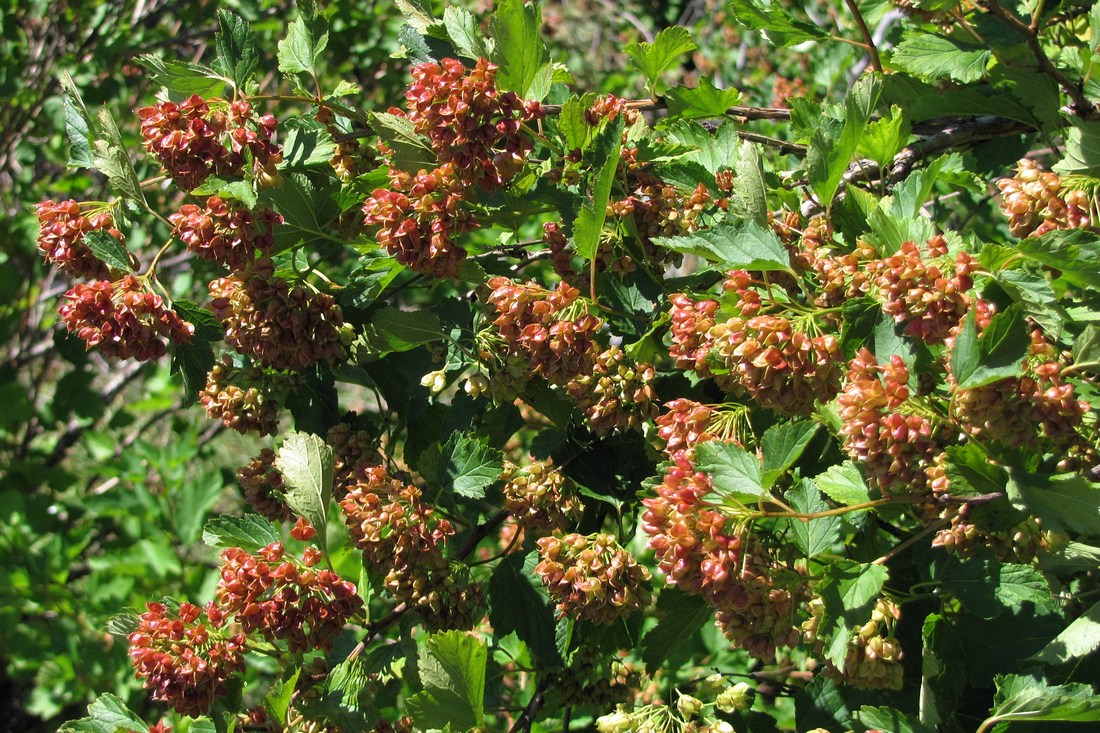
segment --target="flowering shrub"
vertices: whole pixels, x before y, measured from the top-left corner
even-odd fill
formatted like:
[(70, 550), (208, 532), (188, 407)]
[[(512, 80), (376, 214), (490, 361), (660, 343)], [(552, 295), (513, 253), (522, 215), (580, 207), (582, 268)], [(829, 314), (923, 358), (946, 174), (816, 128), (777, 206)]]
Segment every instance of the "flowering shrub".
[[(171, 358), (186, 397), (256, 447), (236, 470), (245, 508), (209, 519), (202, 538), (221, 553), (220, 579), (205, 607), (167, 600), (126, 621), (134, 669), (155, 700), (226, 730), (598, 730), (602, 731), (871, 730), (997, 729), (1015, 719), (1100, 721), (1100, 699), (1074, 675), (1095, 647), (1100, 471), (1097, 193), (1100, 187), (1093, 62), (1098, 19), (1078, 8), (1037, 6), (1030, 22), (998, 3), (877, 9), (881, 32), (873, 34), (855, 3), (822, 19), (753, 0), (736, 0), (720, 20), (766, 63), (757, 30), (779, 46), (834, 48), (855, 68), (841, 104), (822, 104), (787, 77), (770, 85), (792, 108), (751, 106), (698, 56), (689, 75), (680, 64), (697, 42), (678, 24), (624, 49), (649, 97), (581, 94), (565, 64), (550, 59), (538, 6), (501, 0), (483, 30), (473, 13), (449, 6), (441, 20), (411, 2), (401, 46), (410, 74), (401, 108), (368, 105), (353, 84), (328, 87), (321, 72), (330, 30), (311, 3), (302, 3), (277, 52), (282, 83), (263, 76), (249, 23), (223, 12), (215, 65), (150, 63), (167, 96), (129, 120), (158, 176), (141, 181), (128, 150), (69, 99), (73, 148), (105, 149), (96, 160), (118, 197), (108, 203), (41, 202), (39, 248), (46, 261), (79, 282), (61, 299), (60, 318), (90, 348), (117, 360)], [(179, 200), (165, 216), (142, 192), (169, 179)], [(973, 148), (1013, 139), (1019, 163)], [(169, 252), (191, 259), (186, 278), (163, 269)], [(168, 241), (155, 251), (133, 233), (146, 224)], [(198, 302), (179, 295), (199, 279)]]

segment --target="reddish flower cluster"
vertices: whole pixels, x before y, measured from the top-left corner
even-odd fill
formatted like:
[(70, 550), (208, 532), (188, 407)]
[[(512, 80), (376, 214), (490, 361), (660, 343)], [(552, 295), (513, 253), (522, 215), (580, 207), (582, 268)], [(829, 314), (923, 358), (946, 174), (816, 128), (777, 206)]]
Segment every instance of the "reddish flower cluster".
[(668, 469), (655, 497), (643, 500), (642, 528), (650, 537), (649, 543), (667, 583), (689, 593), (700, 595), (717, 609), (719, 623), (726, 635), (740, 647), (762, 660), (772, 658), (777, 647), (797, 645), (799, 635), (792, 623), (794, 612), (802, 598), (802, 583), (797, 579), (790, 590), (776, 583), (781, 574), (766, 553), (752, 540), (727, 530), (727, 519), (702, 499), (711, 489), (711, 479), (707, 474), (696, 470), (690, 461), (681, 457)]
[(237, 469), (236, 474), (245, 499), (251, 509), (265, 517), (277, 522), (287, 521), (294, 518), (294, 514), (282, 498), (285, 491), (285, 486), (282, 475), (275, 467), (276, 452), (268, 448), (264, 448), (259, 455), (255, 457), (246, 465)]
[(253, 263), (258, 252), (265, 257), (274, 245), (273, 227), (282, 222), (282, 217), (271, 209), (264, 209), (256, 213), (229, 203), (217, 196), (210, 196), (204, 208), (193, 204), (186, 204), (176, 213), (168, 217), (174, 227), (173, 234), (186, 244), (189, 249), (207, 260), (221, 263), (232, 269), (245, 269)]
[(493, 323), (507, 344), (505, 358), (511, 354), (520, 354), (526, 359), (532, 373), (543, 376), (551, 384), (564, 385), (576, 376), (593, 372), (596, 361), (594, 336), (601, 326), (600, 320), (586, 313), (571, 319), (565, 313), (580, 306), (579, 291), (563, 282), (553, 291), (548, 291), (533, 282), (522, 285), (503, 277), (489, 279), (488, 285), (493, 289), (488, 299), (499, 314)]
[(278, 432), (279, 406), (288, 381), (284, 378), (270, 377), (257, 367), (234, 367), (227, 355), (208, 372), (206, 387), (199, 393), (199, 402), (211, 418), (222, 420), (224, 425), (243, 434), (252, 431), (265, 435), (272, 435)]
[(502, 491), (505, 501), (504, 507), (521, 526), (533, 535), (538, 536), (565, 529), (580, 519), (583, 508), (581, 502), (567, 489), (565, 476), (548, 461), (535, 461), (518, 471), (513, 467), (506, 471), (507, 479)]
[[(965, 294), (974, 286), (970, 274), (975, 262), (969, 254), (961, 251), (956, 257), (953, 277), (949, 277), (937, 266), (926, 261), (914, 242), (904, 242), (898, 254), (870, 263), (868, 270), (874, 274), (874, 283), (883, 302), (883, 311), (904, 326), (907, 334), (933, 344), (942, 343), (970, 308), (970, 298)], [(927, 241), (928, 258), (943, 257), (947, 254), (946, 241), (941, 235)]]
[(122, 242), (122, 235), (114, 226), (111, 214), (105, 211), (89, 214), (83, 214), (79, 203), (72, 199), (62, 202), (42, 201), (36, 205), (36, 213), (40, 228), (37, 240), (38, 249), (46, 261), (69, 275), (105, 281), (110, 275), (110, 268), (93, 254), (84, 242), (85, 236), (92, 231), (104, 231)]
[(650, 575), (647, 569), (643, 566), (609, 534), (598, 534), (588, 537), (574, 533), (561, 538), (543, 537), (537, 541), (541, 561), (534, 569), (548, 590), (563, 618), (586, 619), (599, 624), (608, 624), (637, 610), (646, 608), (651, 600)]
[(334, 456), (334, 493), (338, 500), (343, 498), (350, 484), (355, 483), (360, 471), (380, 464), (382, 460), (377, 448), (378, 440), (368, 432), (354, 429), (348, 422), (339, 422), (327, 432), (326, 441), (332, 448)]
[[(850, 639), (843, 666), (843, 672), (830, 662), (825, 665), (824, 674), (835, 681), (860, 689), (882, 689), (901, 690), (903, 685), (903, 671), (901, 663), (905, 656), (899, 642), (893, 635), (893, 629), (901, 614), (901, 609), (887, 598), (880, 598), (873, 609), (871, 619), (855, 631)], [(816, 641), (817, 628), (824, 613), (824, 603), (816, 598), (811, 604), (813, 615), (804, 625), (807, 641)]]
[(656, 246), (653, 242), (654, 237), (682, 236), (697, 231), (700, 226), (700, 218), (712, 200), (704, 184), (700, 183), (690, 195), (684, 195), (675, 187), (647, 173), (638, 173), (639, 183), (628, 198), (608, 203), (608, 214), (623, 217), (632, 216), (639, 239), (647, 258), (654, 263), (678, 262), (683, 256), (666, 248)]
[(603, 119), (612, 122), (619, 116), (623, 114), (625, 125), (630, 128), (639, 118), (639, 112), (631, 107), (627, 100), (609, 94), (596, 99), (585, 113), (585, 120), (589, 126), (597, 126)]
[(323, 293), (312, 293), (302, 286), (291, 287), (285, 280), (274, 276), (274, 265), (268, 258), (257, 260), (253, 269), (212, 281), (209, 287), (211, 297), (210, 308), (223, 323), (226, 343), (241, 353), (252, 357), (265, 366), (282, 370), (298, 370), (322, 360), (331, 362), (344, 357), (345, 351), (341, 340), (342, 312), (332, 297)]
[(145, 361), (157, 359), (167, 354), (166, 340), (174, 344), (189, 342), (194, 332), (193, 325), (181, 319), (176, 312), (166, 307), (161, 297), (146, 290), (144, 283), (136, 277), (128, 274), (118, 281), (97, 280), (87, 284), (78, 284), (67, 292), (64, 297), (68, 302), (59, 307), (59, 312), (69, 331), (75, 333), (86, 342), (88, 349), (97, 348), (106, 355)]
[(443, 543), (455, 532), (450, 523), (436, 515), (434, 509), (422, 501), (420, 490), (390, 477), (382, 466), (357, 468), (356, 476), (341, 504), (352, 539), (363, 554), (366, 564), (385, 575), (383, 585), (400, 601), (437, 613), (445, 611), (444, 598), (439, 589), (445, 588), (449, 573), (448, 564), (442, 553)]
[(201, 97), (194, 95), (182, 103), (164, 102), (137, 111), (142, 122), (141, 131), (145, 147), (182, 189), (190, 191), (198, 187), (212, 175), (223, 177), (234, 177), (243, 175), (247, 152), (251, 154), (256, 173), (262, 176), (276, 176), (275, 166), (283, 159), (279, 147), (270, 141), (277, 123), (272, 115), (264, 115), (256, 122), (254, 131), (250, 125), (253, 114), (248, 101), (230, 102), (226, 112), (216, 111)]
[(591, 373), (576, 377), (567, 384), (568, 391), (588, 417), (590, 430), (599, 435), (641, 428), (642, 424), (656, 416), (657, 411), (656, 394), (652, 385), (657, 373), (652, 365), (645, 363), (633, 364), (627, 361), (621, 349), (613, 345), (597, 357)]
[(464, 186), (457, 178), (455, 164), (449, 163), (429, 172), (422, 171), (413, 176), (393, 169), (390, 174), (391, 189), (376, 189), (363, 205), (364, 224), (378, 227), (377, 239), (397, 261), (417, 271), (437, 277), (453, 277), (458, 275), (467, 252), (453, 241), (453, 236), (478, 229), (478, 224), (470, 212), (463, 208)]
[(711, 300), (696, 301), (681, 292), (670, 296), (671, 310), (670, 336), (672, 344), (669, 350), (678, 370), (694, 370), (700, 373), (706, 373), (706, 358), (711, 344), (707, 335), (715, 325), (715, 318), (719, 305), (717, 301)]
[(242, 666), (241, 656), (245, 640), (244, 634), (229, 637), (219, 632), (224, 622), (224, 613), (212, 605), (204, 610), (186, 602), (171, 610), (161, 603), (148, 603), (146, 612), (140, 615), (137, 629), (128, 637), (130, 645), (129, 655), (138, 677), (144, 680), (144, 688), (152, 690), (153, 699), (165, 702), (182, 715), (196, 716), (207, 712), (214, 700), (225, 692), (225, 681)]
[(952, 411), (966, 432), (974, 437), (999, 442), (1011, 447), (1035, 447), (1042, 440), (1064, 449), (1081, 441), (1077, 429), (1090, 409), (1087, 402), (1075, 399), (1075, 388), (1061, 378), (1061, 366), (1055, 359), (1054, 349), (1044, 340), (1042, 332), (1036, 328), (1031, 335), (1031, 353), (1023, 375), (1003, 379), (971, 389), (954, 389), (952, 395)]
[(681, 458), (693, 460), (695, 445), (715, 439), (716, 435), (710, 431), (710, 425), (714, 412), (710, 407), (684, 398), (680, 398), (664, 404), (668, 411), (655, 419), (658, 437), (665, 443), (664, 451), (674, 462)]
[(274, 543), (259, 550), (255, 556), (239, 548), (226, 549), (222, 554), (223, 563), (216, 598), (227, 614), (234, 614), (246, 633), (258, 631), (270, 641), (285, 640), (291, 651), (306, 651), (312, 649), (329, 649), (350, 618), (359, 612), (363, 604), (353, 583), (343, 580), (332, 571), (314, 569), (322, 554), (314, 548), (307, 548), (300, 563), (287, 556), (281, 543)]
[(405, 92), (407, 115), (417, 133), (426, 135), (441, 164), (453, 164), (455, 175), (467, 184), (476, 184), (488, 191), (498, 190), (521, 168), (532, 147), (531, 140), (522, 133), (521, 126), (544, 115), (538, 102), (523, 102), (513, 92), (501, 93), (495, 85), (496, 66), (482, 57), (470, 71), (457, 59), (447, 58), (437, 63), (425, 63), (415, 66), (412, 71), (413, 82)]
[(1036, 162), (1028, 159), (1021, 159), (1016, 166), (1016, 176), (1001, 179), (996, 183), (1002, 194), (1002, 209), (1009, 218), (1009, 227), (1012, 234), (1017, 237), (1039, 236), (1055, 229), (1087, 227), (1091, 224), (1089, 214), (1091, 203), (1086, 192), (1077, 190), (1065, 191), (1060, 176), (1052, 172), (1042, 170)]
[(887, 366), (880, 366), (872, 353), (864, 347), (850, 363), (845, 388), (838, 398), (838, 412), (842, 422), (841, 434), (848, 454), (863, 464), (869, 485), (885, 493), (897, 487), (914, 494), (926, 493), (927, 485), (926, 468), (931, 465), (939, 451), (932, 423), (928, 418), (912, 411), (910, 403), (909, 370), (899, 356), (894, 355)]

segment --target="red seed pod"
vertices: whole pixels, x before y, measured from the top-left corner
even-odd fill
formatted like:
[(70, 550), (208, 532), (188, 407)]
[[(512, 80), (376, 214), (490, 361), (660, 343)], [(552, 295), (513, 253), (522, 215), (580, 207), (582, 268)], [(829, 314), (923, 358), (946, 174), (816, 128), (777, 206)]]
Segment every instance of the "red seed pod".
[(207, 712), (215, 699), (225, 693), (226, 680), (243, 666), (242, 659), (245, 635), (229, 636), (221, 632), (222, 619), (211, 606), (205, 610), (206, 622), (201, 621), (203, 610), (187, 602), (172, 610), (160, 603), (148, 603), (146, 612), (140, 615), (138, 627), (129, 637), (129, 654), (137, 676), (152, 693), (153, 699), (164, 702), (182, 715), (196, 716)]
[(535, 461), (521, 469), (513, 467), (502, 490), (505, 500), (505, 509), (526, 530), (536, 537), (567, 528), (579, 520), (583, 509), (582, 504), (569, 488), (565, 476), (548, 461)]
[(598, 534), (586, 537), (578, 534), (569, 534), (562, 538), (544, 537), (537, 541), (541, 562), (534, 568), (553, 598), (557, 600), (557, 608), (563, 618), (586, 619), (599, 624), (609, 624), (647, 606), (651, 603), (650, 575), (647, 569), (638, 563), (628, 551), (621, 547), (611, 534)]
[(632, 364), (617, 346), (612, 346), (597, 357), (591, 374), (582, 375), (574, 378), (566, 385), (569, 393), (577, 402), (578, 407), (587, 414), (590, 429), (599, 436), (638, 428), (657, 414), (656, 394), (652, 385), (656, 372), (652, 365), (646, 363)]
[(330, 362), (343, 358), (345, 351), (341, 338), (342, 312), (331, 296), (323, 293), (314, 293), (301, 286), (291, 287), (284, 279), (273, 276), (274, 264), (265, 258), (256, 261), (254, 269), (233, 274), (210, 283), (211, 309), (224, 325), (226, 343), (241, 353), (254, 358), (262, 365), (281, 370), (299, 370), (322, 360)]
[(668, 412), (656, 418), (655, 422), (658, 427), (657, 435), (665, 444), (664, 450), (673, 461), (681, 458), (692, 459), (695, 445), (715, 439), (717, 436), (709, 431), (710, 422), (714, 414), (710, 407), (684, 398), (680, 398), (664, 404)]
[(266, 256), (274, 245), (274, 226), (282, 222), (282, 216), (269, 209), (253, 212), (228, 202), (217, 196), (210, 196), (204, 208), (193, 204), (186, 204), (176, 213), (169, 216), (169, 220), (174, 226), (173, 234), (186, 244), (190, 250), (209, 261), (214, 261), (233, 269), (245, 269), (253, 263), (257, 255)]
[(281, 375), (268, 375), (261, 369), (254, 367), (234, 367), (228, 356), (213, 367), (207, 376), (207, 384), (199, 396), (200, 403), (211, 418), (222, 420), (224, 425), (241, 433), (255, 431), (263, 435), (273, 435), (278, 432), (279, 409), (282, 399), (293, 380)]
[(670, 312), (671, 319), (670, 334), (672, 345), (669, 351), (678, 369), (691, 369), (704, 376), (710, 375), (706, 364), (706, 356), (712, 344), (708, 334), (715, 324), (714, 318), (720, 304), (713, 300), (696, 301), (681, 293), (677, 293), (670, 296), (671, 307)]
[(1066, 190), (1060, 177), (1052, 172), (1042, 170), (1037, 162), (1026, 158), (1018, 161), (1015, 176), (998, 180), (996, 184), (1002, 195), (1001, 208), (1008, 218), (1011, 234), (1020, 238), (1039, 236), (1055, 229), (1082, 228), (1092, 225), (1089, 212), (1094, 204), (1083, 190)]
[(85, 236), (92, 231), (104, 231), (121, 242), (122, 235), (114, 226), (111, 214), (105, 211), (89, 214), (82, 213), (80, 204), (72, 199), (62, 202), (42, 201), (36, 205), (36, 214), (40, 226), (37, 242), (38, 249), (46, 261), (69, 275), (97, 280), (106, 280), (111, 274), (110, 268), (93, 254), (84, 242)]
[(114, 282), (102, 280), (76, 285), (65, 294), (64, 298), (68, 301), (60, 306), (59, 312), (69, 331), (75, 333), (86, 342), (88, 349), (97, 348), (105, 355), (146, 361), (160, 358), (167, 353), (166, 341), (177, 344), (189, 342), (194, 332), (193, 325), (185, 321), (174, 311), (166, 307), (162, 298), (146, 289), (144, 283), (135, 276), (127, 274), (120, 280)]
[(259, 455), (254, 458), (246, 465), (236, 470), (238, 482), (243, 492), (245, 500), (254, 511), (275, 522), (289, 521), (295, 517), (294, 513), (286, 504), (282, 497), (285, 489), (282, 475), (275, 467), (276, 452), (268, 448), (264, 448)]

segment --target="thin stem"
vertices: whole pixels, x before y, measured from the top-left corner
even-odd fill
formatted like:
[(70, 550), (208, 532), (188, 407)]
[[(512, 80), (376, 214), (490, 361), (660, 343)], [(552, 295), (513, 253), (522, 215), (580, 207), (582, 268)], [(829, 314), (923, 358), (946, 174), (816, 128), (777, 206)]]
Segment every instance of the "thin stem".
[(946, 520), (941, 521), (930, 524), (921, 531), (902, 542), (897, 545), (885, 554), (872, 562), (873, 565), (883, 565), (909, 547), (928, 535), (945, 527), (950, 525), (950, 521)]
[(873, 39), (873, 36), (862, 15), (855, 0), (845, 0), (846, 5), (853, 16), (859, 29), (865, 40), (867, 50), (872, 68), (878, 73), (884, 73), (878, 51)]
[(142, 278), (147, 278), (154, 274), (157, 266), (162, 257), (167, 253), (173, 243), (173, 239), (170, 238), (155, 254), (146, 270), (139, 276)]
[(521, 731), (531, 731), (535, 717), (543, 702), (547, 685), (550, 678), (548, 675), (544, 675), (540, 680), (530, 701), (522, 713), (513, 726), (509, 729), (509, 733), (518, 733)]
[(810, 513), (789, 511), (771, 512), (761, 512), (759, 516), (767, 518), (783, 518), (808, 520), (825, 517), (842, 515), (856, 511), (861, 511), (899, 502), (914, 501), (904, 498), (884, 498), (858, 504)]

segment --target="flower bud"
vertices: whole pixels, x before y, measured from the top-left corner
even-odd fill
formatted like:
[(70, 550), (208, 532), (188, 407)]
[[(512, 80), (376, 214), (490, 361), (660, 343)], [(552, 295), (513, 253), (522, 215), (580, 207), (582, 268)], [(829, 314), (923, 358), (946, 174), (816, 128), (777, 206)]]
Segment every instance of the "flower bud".
[(703, 704), (701, 700), (692, 696), (681, 694), (677, 701), (677, 708), (680, 714), (685, 720), (689, 720), (696, 715), (702, 710)]
[(742, 682), (729, 687), (717, 696), (715, 703), (718, 710), (729, 713), (743, 711), (749, 708), (752, 704), (754, 696), (754, 690), (746, 683)]
[(446, 373), (443, 369), (425, 374), (420, 381), (421, 385), (427, 387), (433, 395), (438, 394), (444, 390), (447, 384)]
[(622, 710), (618, 710), (608, 715), (604, 715), (597, 719), (596, 723), (599, 733), (626, 733), (633, 728), (633, 720), (631, 716)]

